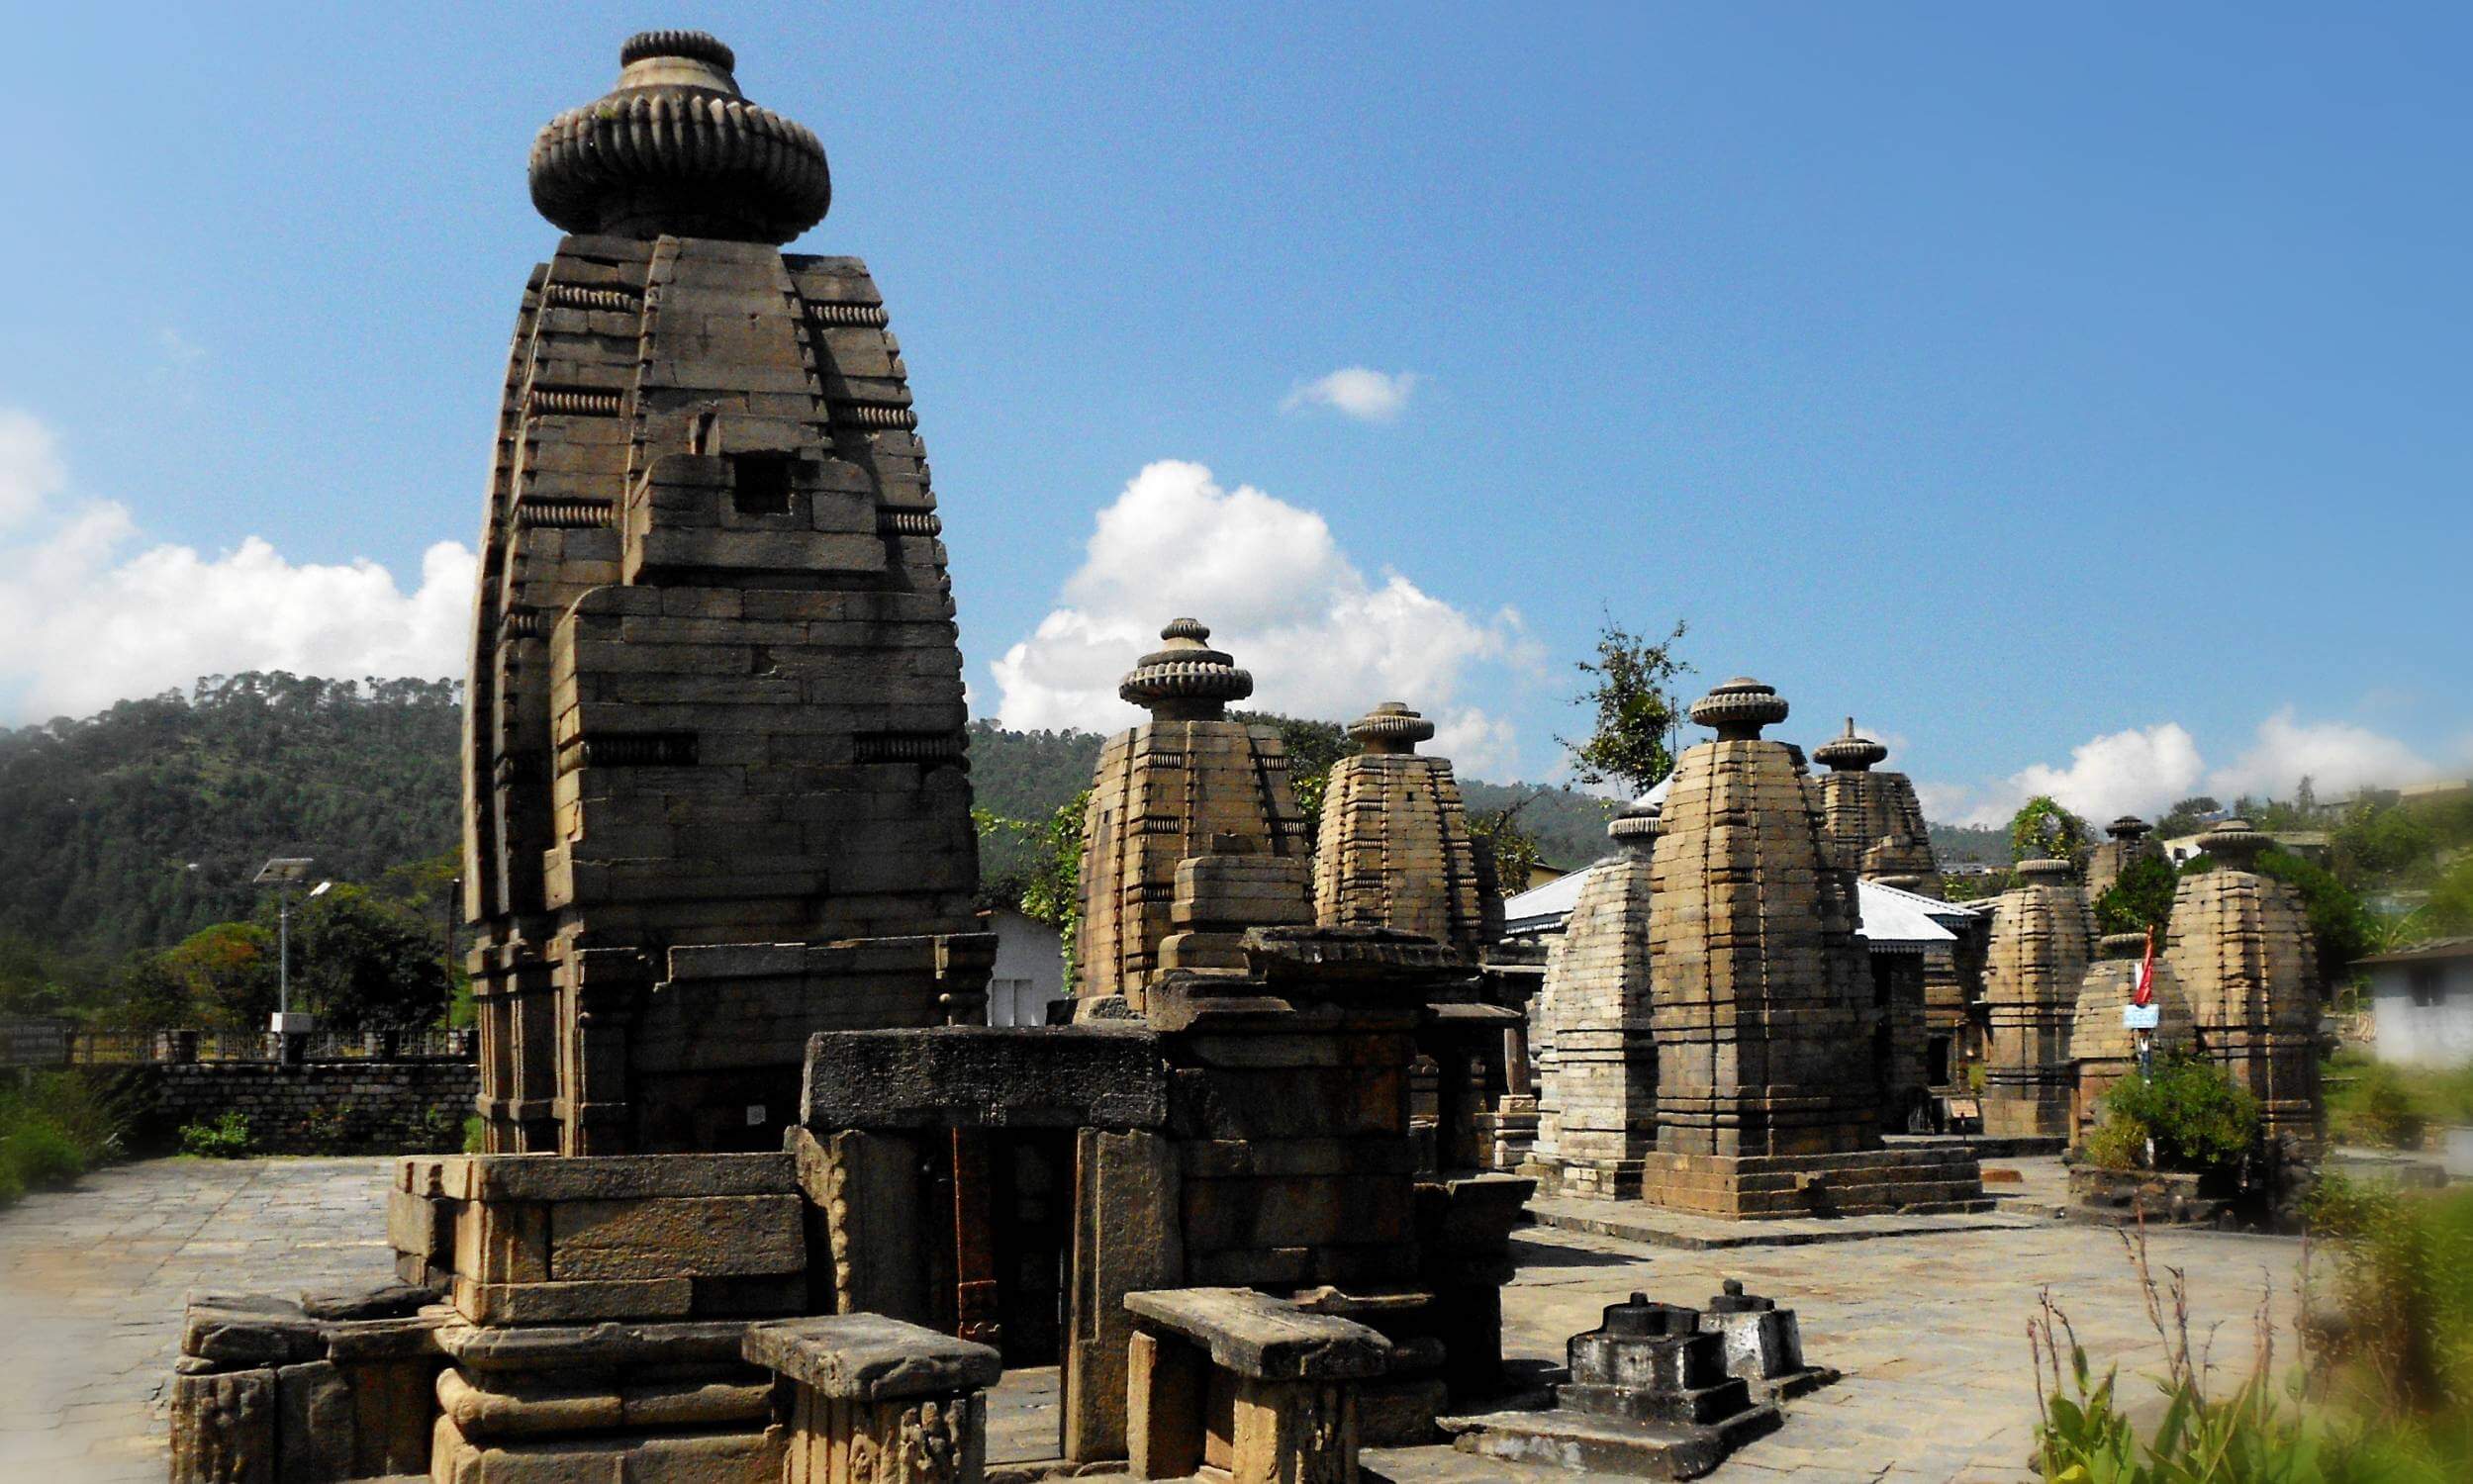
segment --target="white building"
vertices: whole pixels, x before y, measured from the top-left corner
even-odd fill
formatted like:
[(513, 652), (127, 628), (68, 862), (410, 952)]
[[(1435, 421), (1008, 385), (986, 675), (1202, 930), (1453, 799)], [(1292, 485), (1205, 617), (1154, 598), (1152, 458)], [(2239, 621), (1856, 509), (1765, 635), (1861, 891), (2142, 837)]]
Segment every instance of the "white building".
[(2473, 1065), (2473, 936), (2443, 939), (2354, 961), (2369, 976), (2375, 1028), (2374, 1054), (2381, 1062), (2442, 1068)]
[(999, 908), (981, 914), (986, 930), (998, 936), (998, 950), (989, 984), (987, 1023), (993, 1026), (1037, 1026), (1046, 1024), (1049, 1003), (1066, 997), (1061, 935), (1057, 929), (1011, 908)]

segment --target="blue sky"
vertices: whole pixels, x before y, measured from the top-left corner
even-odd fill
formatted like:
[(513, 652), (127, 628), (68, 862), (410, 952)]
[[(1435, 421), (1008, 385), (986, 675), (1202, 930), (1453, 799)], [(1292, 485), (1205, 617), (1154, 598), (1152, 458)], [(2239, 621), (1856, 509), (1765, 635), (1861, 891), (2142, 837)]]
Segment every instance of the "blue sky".
[(1647, 630), (1686, 617), (1702, 682), (1750, 671), (1785, 692), (1807, 742), (1853, 711), (1954, 818), (2046, 785), (2107, 813), (2206, 788), (2463, 772), (2473, 762), (2466, 179), (2473, 102), (2458, 75), (2473, 30), (2463, 7), (1455, 7), (675, 5), (48, 8), (16, 19), (21, 63), (0, 109), (0, 702), (22, 719), (79, 710), (211, 669), (453, 670), (479, 514), (497, 383), (523, 275), (555, 242), (524, 195), (523, 153), (541, 122), (609, 87), (620, 38), (644, 25), (702, 25), (735, 46), (747, 94), (816, 130), (834, 166), (834, 211), (793, 250), (858, 253), (874, 267), (907, 355), (943, 506), (976, 707), (1019, 721), (1118, 725), (1111, 682), (1165, 617), (1194, 609), (1259, 673), (1264, 701), (1344, 716), (1393, 696), (1437, 713), (1470, 774), (1553, 778), (1577, 659), (1605, 614)]

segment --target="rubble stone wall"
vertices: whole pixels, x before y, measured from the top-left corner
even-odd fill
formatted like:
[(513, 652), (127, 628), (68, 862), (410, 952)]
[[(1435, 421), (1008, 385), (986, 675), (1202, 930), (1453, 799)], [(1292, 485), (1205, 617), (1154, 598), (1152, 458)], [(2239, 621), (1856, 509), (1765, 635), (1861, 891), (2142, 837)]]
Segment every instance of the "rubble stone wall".
[(248, 1121), (254, 1153), (285, 1155), (396, 1154), (460, 1149), (479, 1083), (478, 1066), (470, 1062), (438, 1060), (414, 1062), (206, 1063), (128, 1068), (118, 1073), (136, 1114), (135, 1143), (141, 1148), (172, 1148), (185, 1125), (215, 1123), (236, 1109)]

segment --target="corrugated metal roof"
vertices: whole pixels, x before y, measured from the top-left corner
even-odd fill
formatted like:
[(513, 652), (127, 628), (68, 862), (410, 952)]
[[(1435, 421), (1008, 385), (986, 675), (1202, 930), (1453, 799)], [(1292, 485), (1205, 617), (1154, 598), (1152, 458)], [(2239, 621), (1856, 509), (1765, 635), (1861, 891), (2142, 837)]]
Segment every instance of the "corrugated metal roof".
[[(1970, 911), (1960, 904), (1947, 903), (1906, 890), (1858, 880), (1858, 931), (1872, 948), (1883, 951), (1920, 951), (1929, 944), (1953, 942), (1956, 936), (1946, 923), (1963, 923)], [(1602, 861), (1505, 900), (1505, 932), (1526, 935), (1559, 930), (1575, 906), (1583, 884), (1606, 863)]]

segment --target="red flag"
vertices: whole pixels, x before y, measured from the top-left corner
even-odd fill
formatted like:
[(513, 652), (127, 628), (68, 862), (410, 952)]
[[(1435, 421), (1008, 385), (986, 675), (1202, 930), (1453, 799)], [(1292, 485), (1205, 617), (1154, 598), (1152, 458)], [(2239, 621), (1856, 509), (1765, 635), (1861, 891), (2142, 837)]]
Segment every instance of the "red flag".
[(2134, 990), (2133, 1004), (2142, 1007), (2148, 1005), (2152, 998), (2152, 981), (2154, 963), (2154, 934), (2151, 926), (2147, 929), (2145, 948)]

